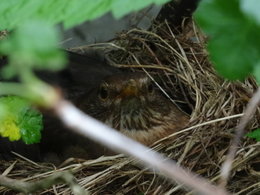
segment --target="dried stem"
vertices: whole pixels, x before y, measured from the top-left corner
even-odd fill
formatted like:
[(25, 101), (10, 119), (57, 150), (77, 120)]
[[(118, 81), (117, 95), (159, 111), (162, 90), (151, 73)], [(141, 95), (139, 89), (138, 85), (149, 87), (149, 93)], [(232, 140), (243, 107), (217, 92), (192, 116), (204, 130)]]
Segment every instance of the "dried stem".
[(231, 170), (232, 164), (234, 159), (241, 139), (244, 134), (246, 125), (247, 125), (250, 120), (253, 116), (260, 102), (260, 86), (257, 91), (253, 96), (249, 102), (247, 106), (244, 114), (241, 119), (240, 123), (237, 125), (235, 133), (236, 133), (234, 139), (233, 139), (230, 147), (225, 161), (222, 166), (221, 171), (221, 176), (220, 185), (221, 187), (225, 187), (227, 183)]
[(50, 187), (56, 184), (64, 183), (68, 184), (71, 188), (72, 192), (76, 195), (84, 195), (89, 194), (84, 190), (77, 184), (73, 175), (67, 171), (63, 171), (65, 172), (57, 172), (48, 177), (41, 180), (32, 182), (28, 182), (20, 181), (15, 179), (11, 179), (2, 175), (0, 175), (0, 185), (16, 191), (22, 192), (26, 194), (33, 193), (37, 192), (37, 191), (45, 189)]

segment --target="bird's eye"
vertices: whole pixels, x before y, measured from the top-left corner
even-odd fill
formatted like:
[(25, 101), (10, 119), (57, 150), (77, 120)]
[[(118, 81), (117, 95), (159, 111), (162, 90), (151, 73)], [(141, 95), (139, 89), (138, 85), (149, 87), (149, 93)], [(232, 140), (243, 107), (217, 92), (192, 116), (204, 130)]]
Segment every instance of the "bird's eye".
[(154, 90), (153, 84), (151, 82), (148, 86), (148, 88), (147, 88), (149, 93), (152, 93)]
[(105, 86), (101, 86), (100, 90), (99, 91), (99, 95), (101, 99), (105, 100), (108, 96), (108, 90)]

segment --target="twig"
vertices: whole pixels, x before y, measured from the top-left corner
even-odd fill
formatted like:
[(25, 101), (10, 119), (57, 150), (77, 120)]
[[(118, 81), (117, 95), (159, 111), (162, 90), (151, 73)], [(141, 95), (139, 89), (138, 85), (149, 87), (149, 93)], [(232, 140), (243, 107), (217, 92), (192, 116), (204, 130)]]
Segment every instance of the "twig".
[(256, 188), (256, 186), (259, 190), (260, 188), (260, 182), (258, 182), (254, 184), (246, 188), (245, 188), (242, 190), (236, 193), (235, 195), (239, 195), (247, 191), (252, 188)]
[(11, 169), (12, 171), (14, 167), (17, 162), (17, 160), (11, 164), (1, 175), (4, 176), (8, 175), (11, 171)]
[(178, 181), (193, 189), (198, 192), (202, 194), (213, 194), (220, 195), (229, 194), (224, 190), (216, 187), (211, 184), (206, 180), (193, 174), (192, 173), (177, 166), (175, 162), (158, 153), (139, 143), (125, 136), (117, 131), (113, 129), (85, 114), (70, 103), (64, 100), (60, 100), (60, 101), (54, 108), (56, 113), (63, 122), (66, 125), (71, 128), (78, 133), (97, 141), (108, 147), (113, 150), (125, 153), (139, 159), (146, 166), (156, 170), (173, 181)]
[(222, 166), (221, 171), (221, 176), (220, 185), (222, 188), (226, 186), (230, 173), (233, 161), (235, 157), (237, 149), (241, 139), (244, 134), (244, 130), (247, 124), (250, 120), (254, 114), (260, 102), (260, 86), (257, 91), (253, 96), (249, 102), (247, 106), (244, 114), (241, 119), (239, 124), (237, 126), (235, 131), (235, 135), (234, 139), (233, 139), (230, 147), (225, 161)]
[(147, 68), (152, 69), (165, 70), (171, 73), (173, 73), (175, 72), (171, 69), (165, 66), (161, 65), (160, 66), (156, 65), (141, 65), (137, 64), (139, 65), (135, 65), (119, 64), (115, 64), (116, 67), (123, 68)]
[(12, 153), (18, 157), (36, 166), (40, 167), (40, 165), (29, 159), (17, 153), (12, 151), (11, 153)]
[(55, 173), (52, 175), (39, 181), (29, 182), (20, 181), (15, 179), (11, 179), (2, 175), (0, 175), (0, 185), (8, 188), (13, 190), (25, 193), (25, 194), (34, 193), (40, 190), (48, 188), (56, 184), (65, 183), (69, 185), (72, 191), (75, 195), (85, 195), (88, 193), (80, 187), (76, 182), (75, 179), (71, 173), (67, 171), (63, 171), (65, 172), (59, 172)]
[(212, 120), (198, 124), (195, 125), (184, 129), (171, 134), (170, 135), (159, 140), (154, 143), (153, 146), (154, 146), (163, 141), (173, 137), (179, 134), (181, 134), (188, 131), (201, 127), (212, 124), (217, 122), (221, 122), (222, 121), (231, 119), (240, 117), (244, 115), (243, 112), (242, 114), (238, 114), (230, 116), (220, 118)]

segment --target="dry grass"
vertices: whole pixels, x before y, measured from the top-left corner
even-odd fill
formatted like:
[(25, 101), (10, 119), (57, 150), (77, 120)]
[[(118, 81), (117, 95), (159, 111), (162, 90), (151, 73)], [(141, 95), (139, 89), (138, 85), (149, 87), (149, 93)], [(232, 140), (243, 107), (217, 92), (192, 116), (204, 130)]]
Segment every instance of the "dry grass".
[[(95, 47), (104, 47), (112, 50), (109, 55), (115, 66), (131, 69), (135, 71), (145, 71), (152, 77), (156, 79), (158, 85), (186, 111), (191, 113), (191, 121), (187, 128), (159, 141), (153, 145), (154, 149), (163, 153), (185, 167), (199, 174), (215, 183), (219, 178), (219, 172), (234, 133), (234, 128), (237, 124), (242, 113), (257, 86), (254, 80), (250, 78), (243, 82), (228, 82), (217, 75), (208, 58), (204, 45), (204, 39), (192, 21), (183, 30), (182, 34), (176, 34), (166, 23), (154, 27), (149, 31), (135, 29), (122, 33), (111, 43), (95, 45)], [(46, 176), (57, 170), (73, 170), (78, 182), (93, 194), (187, 194), (180, 185), (171, 183), (159, 175), (138, 166), (137, 161), (120, 155), (109, 157), (101, 157), (95, 160), (81, 161), (72, 160), (57, 168), (49, 164), (37, 164), (18, 158), (16, 162), (2, 162), (0, 167), (2, 172), (6, 170), (5, 174), (13, 178), (33, 181)], [(238, 194), (260, 194), (259, 170), (260, 156), (259, 144), (253, 140), (245, 137), (239, 147), (228, 186), (230, 192)], [(39, 194), (70, 194), (70, 189), (65, 185), (58, 185)], [(260, 127), (260, 108), (248, 126), (247, 131)], [(0, 193), (11, 192), (4, 188), (0, 188)]]

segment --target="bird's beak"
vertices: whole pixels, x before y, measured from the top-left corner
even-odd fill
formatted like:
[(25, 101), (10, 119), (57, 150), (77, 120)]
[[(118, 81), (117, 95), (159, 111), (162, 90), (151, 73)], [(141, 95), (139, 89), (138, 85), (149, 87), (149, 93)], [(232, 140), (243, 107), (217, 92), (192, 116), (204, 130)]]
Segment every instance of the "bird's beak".
[(132, 79), (130, 79), (125, 85), (121, 91), (121, 92), (119, 96), (122, 98), (134, 96), (137, 96), (138, 94), (138, 87), (136, 81)]

